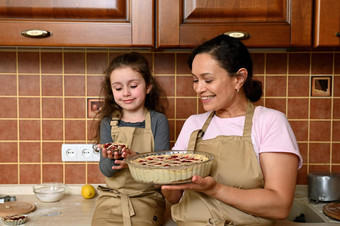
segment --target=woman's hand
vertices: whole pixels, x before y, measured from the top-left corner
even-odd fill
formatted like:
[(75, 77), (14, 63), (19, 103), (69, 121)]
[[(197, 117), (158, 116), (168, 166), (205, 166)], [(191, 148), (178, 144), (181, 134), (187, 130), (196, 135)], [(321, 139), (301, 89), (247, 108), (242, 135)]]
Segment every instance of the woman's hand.
[(192, 183), (176, 185), (163, 185), (162, 187), (162, 191), (169, 190), (192, 190), (204, 193), (210, 196), (214, 196), (217, 190), (219, 184), (218, 184), (214, 178), (209, 176), (205, 177), (204, 178), (196, 175), (197, 176), (193, 176), (192, 181)]
[[(164, 189), (162, 188), (167, 186), (161, 186), (161, 191), (165, 199), (172, 204), (178, 203), (181, 197), (182, 197), (183, 191), (184, 190), (174, 190)], [(157, 186), (155, 187), (160, 187), (158, 186)]]

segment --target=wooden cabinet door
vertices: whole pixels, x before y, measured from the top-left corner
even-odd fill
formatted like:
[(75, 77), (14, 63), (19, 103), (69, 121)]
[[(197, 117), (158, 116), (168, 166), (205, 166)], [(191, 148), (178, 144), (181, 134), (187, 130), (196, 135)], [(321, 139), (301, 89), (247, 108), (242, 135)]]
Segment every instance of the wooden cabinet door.
[(171, 0), (157, 0), (157, 47), (192, 47), (197, 45), (222, 33), (233, 31), (239, 31), (249, 33), (250, 37), (243, 42), (249, 47), (290, 47), (295, 46), (308, 47), (312, 47), (312, 0), (181, 0), (177, 1)]
[(314, 45), (316, 47), (329, 47), (340, 46), (340, 0), (316, 0), (315, 9), (315, 14)]
[[(57, 0), (11, 0), (0, 0), (0, 45), (5, 46), (61, 46), (59, 47), (76, 46), (85, 47), (89, 46), (94, 47), (129, 46), (154, 46), (154, 0)], [(50, 37), (39, 38), (35, 36), (42, 31), (50, 32)], [(21, 33), (26, 30), (32, 36), (26, 37)]]

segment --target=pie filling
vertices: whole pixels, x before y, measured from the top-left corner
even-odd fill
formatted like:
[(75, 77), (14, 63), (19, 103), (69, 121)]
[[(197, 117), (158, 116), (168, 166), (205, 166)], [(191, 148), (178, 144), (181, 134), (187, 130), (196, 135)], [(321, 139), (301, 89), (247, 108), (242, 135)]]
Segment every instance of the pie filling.
[(114, 142), (115, 143), (109, 143), (101, 144), (101, 149), (104, 149), (105, 147), (106, 151), (109, 151), (121, 153), (124, 148), (128, 146), (122, 143), (118, 143)]
[(148, 166), (158, 168), (165, 167), (178, 166), (182, 166), (191, 165), (196, 163), (208, 161), (209, 160), (206, 156), (198, 154), (197, 154), (178, 153), (180, 154), (171, 154), (159, 155), (144, 157), (139, 158), (134, 160), (133, 162), (137, 165)]

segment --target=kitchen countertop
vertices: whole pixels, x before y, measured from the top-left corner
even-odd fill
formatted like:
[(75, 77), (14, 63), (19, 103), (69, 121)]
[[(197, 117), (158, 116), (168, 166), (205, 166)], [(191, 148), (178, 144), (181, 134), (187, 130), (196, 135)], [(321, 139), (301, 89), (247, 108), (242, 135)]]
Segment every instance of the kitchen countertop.
[[(29, 202), (35, 204), (36, 210), (28, 214), (27, 213), (28, 221), (23, 225), (39, 225), (43, 226), (50, 225), (55, 225), (62, 226), (60, 225), (84, 226), (91, 225), (91, 221), (96, 199), (84, 199), (81, 195), (71, 194), (73, 195), (67, 194), (60, 201), (52, 203), (44, 203), (38, 200), (35, 196), (31, 195), (16, 195), (16, 201), (22, 201)], [(45, 216), (44, 215), (56, 212), (60, 212), (60, 215)]]
[[(91, 199), (84, 199), (81, 195), (81, 189), (82, 185), (67, 185), (66, 193), (60, 201), (51, 203), (45, 203), (38, 200), (34, 195), (32, 188), (33, 185), (0, 185), (0, 196), (7, 196), (5, 195), (16, 196), (16, 201), (23, 201), (35, 204), (36, 210), (28, 214), (28, 221), (23, 225), (55, 225), (90, 226), (93, 212), (94, 211), (96, 199), (98, 195)], [(320, 215), (325, 219), (326, 223), (307, 223), (314, 226), (331, 225), (339, 226), (340, 222), (330, 218), (324, 215), (322, 210), (323, 206), (327, 204), (322, 202), (316, 203), (309, 202), (307, 195), (307, 186), (303, 185), (297, 185), (295, 195), (295, 200), (303, 202), (312, 207)], [(282, 221), (276, 225), (307, 225), (307, 224)], [(46, 214), (53, 213), (55, 212), (60, 212), (60, 215), (42, 216)], [(177, 225), (172, 222), (168, 222), (166, 226)], [(96, 188), (98, 185), (92, 185)]]
[[(90, 226), (93, 213), (97, 196), (92, 199), (84, 199), (81, 195), (81, 189), (82, 185), (67, 185), (66, 192), (64, 196), (60, 201), (51, 203), (46, 203), (42, 202), (36, 198), (33, 192), (32, 187), (34, 185), (0, 185), (0, 195), (3, 196), (5, 195), (16, 196), (16, 200), (19, 201), (29, 202), (35, 204), (36, 208), (33, 212), (27, 214), (28, 220), (24, 225), (44, 226), (49, 225), (55, 225), (62, 226), (60, 225), (85, 226)], [(60, 215), (46, 216), (42, 216), (46, 214), (53, 213), (56, 212), (60, 212)], [(95, 184), (94, 187), (98, 187)]]

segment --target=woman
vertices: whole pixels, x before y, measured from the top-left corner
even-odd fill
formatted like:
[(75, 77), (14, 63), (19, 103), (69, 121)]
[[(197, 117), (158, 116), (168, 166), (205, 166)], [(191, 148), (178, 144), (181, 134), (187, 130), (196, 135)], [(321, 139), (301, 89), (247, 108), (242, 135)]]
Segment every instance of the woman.
[(186, 121), (173, 148), (175, 150), (192, 150), (209, 152), (215, 155), (211, 176), (203, 178), (198, 176), (192, 177), (192, 183), (181, 185), (162, 186), (162, 191), (168, 201), (174, 204), (172, 208), (172, 216), (178, 225), (273, 225), (276, 219), (284, 219), (289, 214), (293, 201), (298, 168), (302, 162), (295, 137), (286, 117), (280, 112), (260, 106), (254, 107), (253, 103), (259, 100), (262, 95), (262, 87), (260, 82), (252, 79), (252, 63), (250, 55), (246, 47), (238, 40), (225, 35), (221, 35), (200, 45), (192, 52), (188, 62), (192, 72), (194, 90), (199, 96), (206, 113), (190, 116)]

